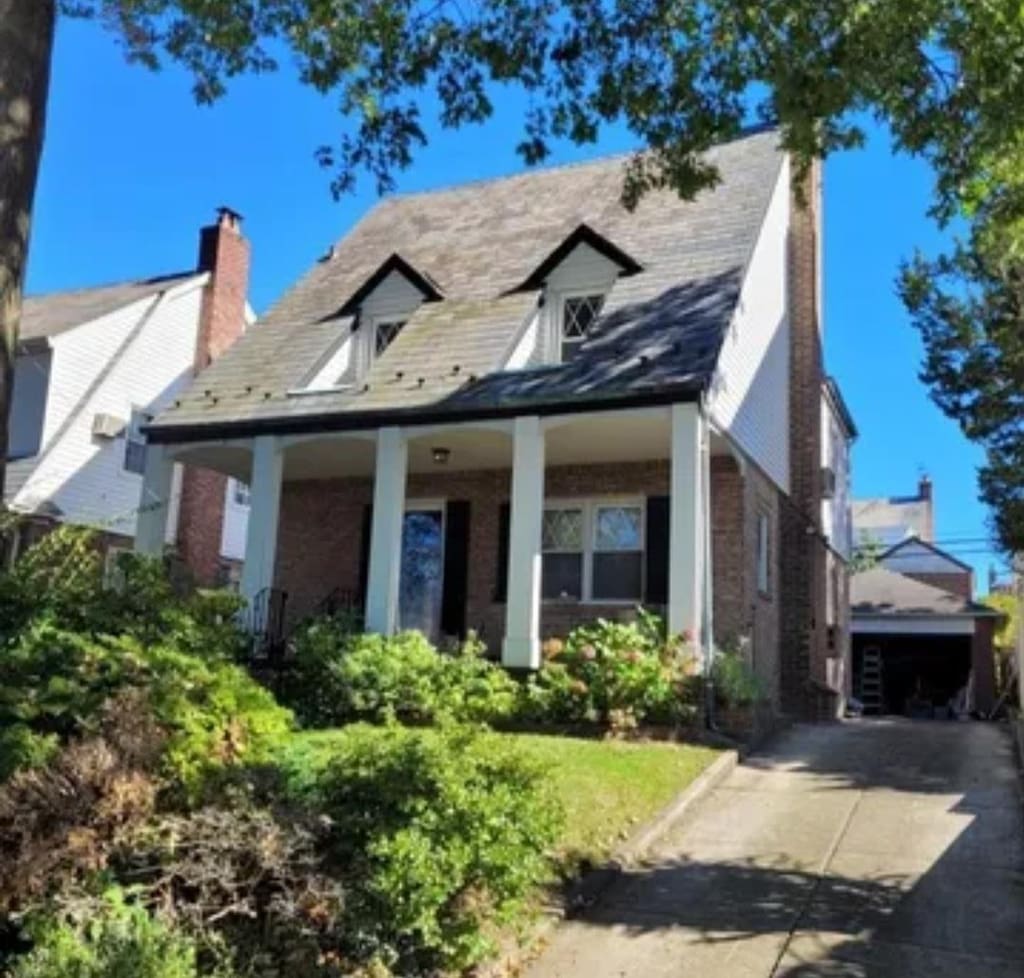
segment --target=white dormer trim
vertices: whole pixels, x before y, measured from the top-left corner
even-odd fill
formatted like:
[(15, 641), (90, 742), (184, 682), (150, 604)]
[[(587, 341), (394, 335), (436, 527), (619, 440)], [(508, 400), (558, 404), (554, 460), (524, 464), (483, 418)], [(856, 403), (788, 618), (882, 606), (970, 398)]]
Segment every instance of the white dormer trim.
[(566, 300), (593, 295), (601, 295), (607, 299), (619, 275), (620, 267), (586, 243), (581, 243), (566, 257), (548, 277), (545, 284), (543, 315), (539, 338), (542, 362), (552, 364), (562, 363), (562, 335), (563, 313)]

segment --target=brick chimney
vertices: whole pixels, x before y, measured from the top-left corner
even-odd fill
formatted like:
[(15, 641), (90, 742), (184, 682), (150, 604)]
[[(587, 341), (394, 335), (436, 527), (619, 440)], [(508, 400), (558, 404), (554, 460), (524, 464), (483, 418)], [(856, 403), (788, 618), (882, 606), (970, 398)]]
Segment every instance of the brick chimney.
[(821, 277), (821, 167), (816, 161), (802, 183), (802, 193), (792, 192), (788, 250), (788, 288), (790, 343), (789, 442), (790, 487), (780, 506), (780, 558), (785, 569), (780, 582), (780, 690), (783, 711), (793, 716), (808, 716), (813, 707), (807, 697), (811, 683), (825, 683), (827, 650), (827, 589), (828, 557), (821, 526), (822, 477), (821, 472), (822, 446), (821, 400), (824, 380), (820, 291)]
[(934, 515), (933, 484), (929, 475), (925, 473), (919, 478), (918, 493), (918, 498), (926, 504), (925, 523), (920, 530), (922, 539), (929, 543), (934, 541)]
[[(250, 261), (250, 244), (241, 234), (241, 215), (227, 207), (219, 207), (216, 222), (200, 230), (197, 271), (210, 273), (203, 291), (194, 361), (194, 373), (198, 374), (227, 350), (244, 332)], [(222, 570), (220, 550), (227, 477), (210, 470), (187, 466), (183, 474), (178, 530), (178, 546), (181, 557), (197, 583), (206, 586), (217, 583)]]

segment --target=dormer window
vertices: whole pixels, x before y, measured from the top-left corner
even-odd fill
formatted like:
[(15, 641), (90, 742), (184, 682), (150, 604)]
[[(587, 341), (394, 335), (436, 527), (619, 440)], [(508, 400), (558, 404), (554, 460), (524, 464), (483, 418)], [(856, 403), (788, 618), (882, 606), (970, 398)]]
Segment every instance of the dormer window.
[(375, 323), (374, 332), (374, 357), (380, 357), (396, 338), (406, 323), (406, 319), (393, 319), (385, 320), (381, 319)]
[(571, 361), (575, 357), (586, 338), (592, 325), (600, 314), (604, 301), (604, 294), (585, 294), (563, 298), (561, 313), (560, 342), (560, 358), (563, 363)]

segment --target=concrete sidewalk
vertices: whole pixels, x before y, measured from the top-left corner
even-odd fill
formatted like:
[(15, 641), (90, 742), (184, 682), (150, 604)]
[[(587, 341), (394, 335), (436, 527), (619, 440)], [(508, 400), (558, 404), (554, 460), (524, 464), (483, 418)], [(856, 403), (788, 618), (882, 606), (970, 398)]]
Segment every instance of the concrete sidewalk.
[(1010, 739), (1005, 730), (987, 725), (878, 720), (792, 729), (766, 752), (747, 761), (691, 816), (675, 827), (656, 849), (647, 864), (626, 874), (584, 918), (568, 922), (555, 932), (550, 945), (525, 973), (530, 978), (770, 978), (1020, 978), (1024, 973), (1024, 812)]

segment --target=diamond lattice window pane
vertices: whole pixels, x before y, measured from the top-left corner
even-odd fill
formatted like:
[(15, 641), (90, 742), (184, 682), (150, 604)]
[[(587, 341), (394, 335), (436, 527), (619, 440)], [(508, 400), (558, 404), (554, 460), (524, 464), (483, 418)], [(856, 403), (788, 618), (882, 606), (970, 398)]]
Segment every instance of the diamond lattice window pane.
[(641, 514), (639, 507), (616, 506), (598, 508), (595, 523), (595, 549), (601, 551), (634, 551), (642, 549), (641, 540)]
[(378, 356), (382, 354), (395, 339), (405, 325), (405, 320), (399, 321), (381, 322), (376, 325), (375, 340), (375, 354)]
[(566, 299), (563, 308), (562, 337), (566, 340), (578, 340), (586, 336), (589, 329), (594, 321), (600, 313), (605, 298), (601, 295), (592, 295)]
[(583, 516), (581, 510), (565, 509), (545, 510), (542, 527), (542, 546), (545, 551), (578, 552), (583, 550)]

